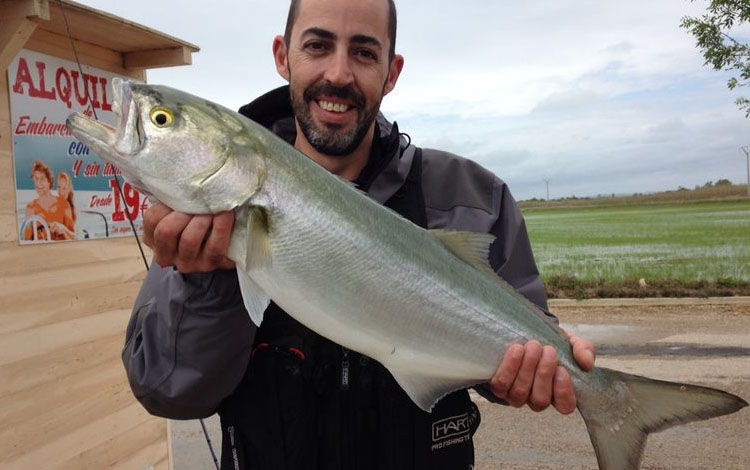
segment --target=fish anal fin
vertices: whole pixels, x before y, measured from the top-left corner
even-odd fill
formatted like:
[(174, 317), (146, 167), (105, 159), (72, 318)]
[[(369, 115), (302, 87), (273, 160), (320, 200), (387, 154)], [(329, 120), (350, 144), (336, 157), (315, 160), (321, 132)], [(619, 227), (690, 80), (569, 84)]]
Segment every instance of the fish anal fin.
[(489, 264), (489, 255), (490, 245), (497, 239), (493, 234), (474, 232), (449, 230), (441, 229), (434, 229), (427, 232), (439, 239), (448, 249), (461, 259), (482, 271), (495, 276), (496, 274)]
[(240, 289), (245, 307), (253, 322), (256, 326), (260, 326), (263, 320), (264, 313), (270, 302), (270, 298), (265, 292), (245, 271), (238, 267), (237, 271)]
[(451, 378), (437, 377), (420, 374), (415, 372), (395, 371), (391, 370), (392, 375), (396, 381), (418, 407), (427, 412), (430, 412), (438, 401), (446, 395), (455, 391), (467, 388), (482, 382), (482, 380), (472, 380)]

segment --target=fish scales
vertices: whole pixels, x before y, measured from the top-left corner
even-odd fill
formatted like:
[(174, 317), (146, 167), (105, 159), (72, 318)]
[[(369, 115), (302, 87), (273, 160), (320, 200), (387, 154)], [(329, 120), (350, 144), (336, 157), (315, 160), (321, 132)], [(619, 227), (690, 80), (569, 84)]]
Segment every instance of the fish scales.
[[(551, 326), (505, 290), (497, 289), (497, 282), (461, 260), (442, 246), (439, 241), (400, 216), (394, 216), (372, 201), (362, 197), (346, 183), (331, 180), (330, 175), (309, 159), (280, 159), (273, 165), (278, 171), (270, 171), (263, 189), (250, 202), (269, 200), (274, 226), (270, 236), (273, 254), (273, 267), (256, 280), (282, 308), (295, 312), (302, 323), (315, 323), (325, 316), (339, 326), (327, 336), (347, 347), (360, 351), (398, 370), (420, 370), (437, 368), (440, 373), (465, 380), (464, 386), (485, 381), (494, 371), (507, 344), (528, 338), (521, 332), (547, 327), (545, 342), (554, 344), (559, 337)], [(504, 312), (515, 317), (515, 323), (500, 320), (502, 305), (510, 305)], [(323, 206), (320, 194), (336, 194), (336, 199)], [(290, 174), (305, 174), (307, 180), (301, 185)], [(273, 194), (294, 194), (290, 197), (271, 199)], [(447, 343), (434, 340), (449, 336), (453, 341)], [(378, 284), (384, 287), (375, 291), (370, 286)], [(331, 191), (333, 181), (341, 187)], [(292, 303), (301, 300), (307, 308)], [(565, 346), (561, 353), (570, 354)], [(317, 304), (315, 311), (308, 307)]]

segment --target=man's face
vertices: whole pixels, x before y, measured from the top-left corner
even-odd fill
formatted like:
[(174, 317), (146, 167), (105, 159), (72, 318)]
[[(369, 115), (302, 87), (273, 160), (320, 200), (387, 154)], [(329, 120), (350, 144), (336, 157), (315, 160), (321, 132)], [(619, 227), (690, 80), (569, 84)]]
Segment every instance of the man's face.
[[(307, 141), (318, 151), (327, 155), (347, 155), (355, 150), (372, 127), (383, 96), (392, 89), (398, 76), (402, 59), (398, 57), (395, 65), (389, 60), (388, 53), (390, 42), (388, 38), (388, 3), (384, 0), (303, 0), (299, 6), (298, 14), (279, 71), (289, 80), (292, 105), (299, 126)], [(277, 52), (277, 68), (280, 66)]]

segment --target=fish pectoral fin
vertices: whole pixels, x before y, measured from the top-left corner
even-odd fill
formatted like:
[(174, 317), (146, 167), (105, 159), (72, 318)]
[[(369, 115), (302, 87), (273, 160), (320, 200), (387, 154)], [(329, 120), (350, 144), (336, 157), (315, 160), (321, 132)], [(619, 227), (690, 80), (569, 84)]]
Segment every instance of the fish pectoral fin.
[(247, 273), (238, 267), (237, 271), (241, 293), (245, 307), (249, 314), (253, 322), (256, 326), (260, 326), (263, 320), (264, 313), (270, 302), (270, 298), (261, 287), (257, 285)]
[(271, 263), (271, 249), (269, 237), (270, 223), (267, 212), (261, 207), (253, 206), (248, 208), (247, 227), (248, 244), (245, 263), (248, 270), (257, 269), (264, 269), (270, 267)]
[(446, 247), (458, 257), (483, 272), (496, 276), (496, 274), (489, 264), (489, 253), (490, 245), (495, 241), (496, 237), (492, 234), (484, 233), (438, 229), (434, 229), (427, 232), (439, 239)]
[(446, 395), (455, 391), (467, 388), (482, 382), (486, 382), (486, 380), (468, 380), (464, 378), (459, 379), (451, 378), (443, 378), (425, 375), (413, 371), (407, 372), (391, 370), (391, 373), (396, 381), (418, 407), (427, 412), (431, 412), (432, 409), (437, 402)]

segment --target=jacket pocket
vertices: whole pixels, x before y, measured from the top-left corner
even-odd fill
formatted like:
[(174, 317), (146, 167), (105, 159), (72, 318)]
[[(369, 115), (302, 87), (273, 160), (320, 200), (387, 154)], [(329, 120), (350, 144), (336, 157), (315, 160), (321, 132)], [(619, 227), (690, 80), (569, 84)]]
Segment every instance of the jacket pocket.
[[(240, 451), (223, 448), (223, 454), (229, 451), (233, 460), (235, 453), (242, 462), (237, 466), (227, 466), (233, 470), (269, 469), (292, 470), (312, 468), (311, 462), (315, 462), (314, 432), (314, 393), (311, 381), (311, 367), (306, 348), (299, 337), (283, 337), (270, 342), (258, 341), (252, 351), (248, 370), (239, 387), (222, 407), (222, 423), (224, 439), (232, 438), (228, 435), (231, 427), (235, 440), (239, 440)], [(229, 458), (223, 458), (223, 463), (235, 465)]]

